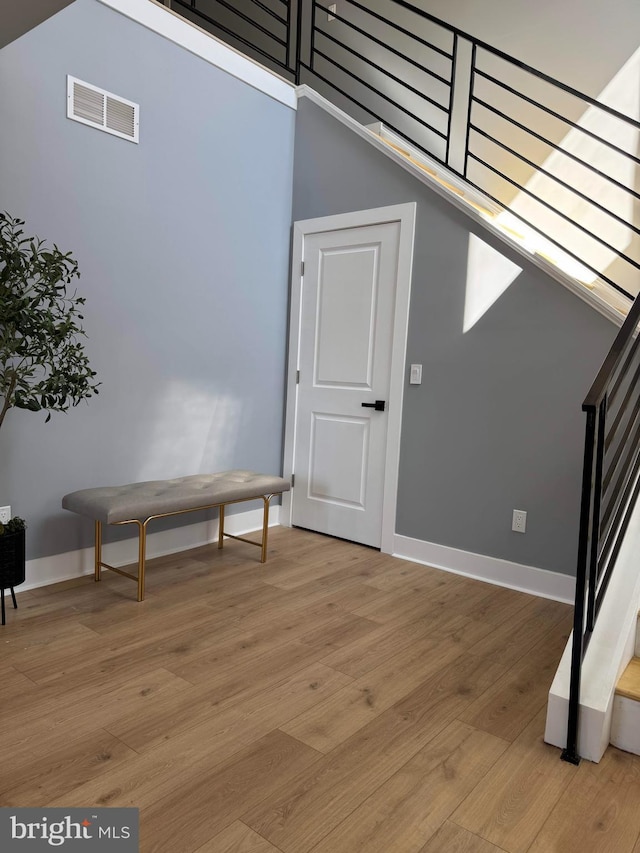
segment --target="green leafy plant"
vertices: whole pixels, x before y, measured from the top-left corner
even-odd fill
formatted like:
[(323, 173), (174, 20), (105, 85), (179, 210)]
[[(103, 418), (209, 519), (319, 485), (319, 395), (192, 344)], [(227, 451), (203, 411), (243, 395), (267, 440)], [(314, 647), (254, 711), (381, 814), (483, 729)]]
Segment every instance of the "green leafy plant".
[(0, 427), (10, 407), (14, 407), (35, 411), (48, 410), (46, 421), (50, 420), (52, 411), (66, 411), (99, 391), (81, 339), (85, 334), (79, 321), (84, 320), (80, 310), (86, 300), (66, 288), (79, 276), (78, 265), (71, 253), (62, 253), (55, 244), (51, 250), (41, 238), (24, 236), (22, 220), (0, 213), (0, 401)]
[(5, 524), (0, 523), (0, 536), (15, 534), (25, 530), (27, 526), (25, 520), (18, 516), (14, 516)]

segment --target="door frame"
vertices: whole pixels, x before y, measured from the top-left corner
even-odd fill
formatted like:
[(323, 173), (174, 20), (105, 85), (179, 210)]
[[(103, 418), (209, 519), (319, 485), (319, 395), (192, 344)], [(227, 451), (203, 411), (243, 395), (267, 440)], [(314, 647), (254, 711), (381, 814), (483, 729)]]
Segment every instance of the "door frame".
[[(299, 221), (294, 223), (292, 252), (288, 355), (283, 473), (285, 478), (290, 479), (293, 473), (297, 419), (297, 374), (299, 362), (302, 291), (302, 265), (305, 237), (312, 234), (394, 222), (399, 222), (400, 230), (390, 376), (389, 405), (384, 472), (381, 547), (382, 553), (392, 553), (394, 546), (400, 445), (407, 341), (416, 211), (416, 202), (407, 203)], [(282, 496), (280, 523), (288, 527), (292, 526), (292, 493), (286, 491)]]

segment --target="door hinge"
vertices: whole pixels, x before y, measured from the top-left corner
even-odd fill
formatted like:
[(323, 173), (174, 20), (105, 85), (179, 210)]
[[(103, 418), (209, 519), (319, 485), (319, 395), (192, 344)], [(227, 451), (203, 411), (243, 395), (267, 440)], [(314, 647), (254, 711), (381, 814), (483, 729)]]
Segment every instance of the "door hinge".
[(295, 484), (295, 474), (292, 474), (291, 477), (291, 488), (293, 488)]
[(305, 262), (303, 261), (301, 261), (301, 270), (300, 272), (301, 276), (304, 276), (305, 268)]
[(296, 384), (299, 384), (300, 380), (300, 372), (298, 369), (296, 372)]

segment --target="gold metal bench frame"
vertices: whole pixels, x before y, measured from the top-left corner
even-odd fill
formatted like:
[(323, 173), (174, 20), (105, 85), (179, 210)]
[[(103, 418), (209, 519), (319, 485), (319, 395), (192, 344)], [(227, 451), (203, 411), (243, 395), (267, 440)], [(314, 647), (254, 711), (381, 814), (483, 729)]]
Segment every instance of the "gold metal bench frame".
[[(95, 520), (95, 582), (101, 581), (101, 570), (104, 568), (137, 582), (137, 601), (144, 601), (145, 589), (145, 575), (147, 526), (151, 520), (219, 507), (218, 549), (222, 549), (224, 537), (238, 540), (261, 548), (261, 563), (265, 563), (267, 556), (268, 526), (270, 500), (281, 492), (264, 495), (260, 495), (163, 513), (150, 516), (143, 521), (137, 519), (133, 519), (112, 523), (116, 525), (134, 524), (138, 526), (138, 571), (136, 575), (102, 562), (102, 522)], [(263, 520), (261, 541), (257, 542), (248, 538), (224, 532), (225, 514), (225, 505), (263, 499)]]

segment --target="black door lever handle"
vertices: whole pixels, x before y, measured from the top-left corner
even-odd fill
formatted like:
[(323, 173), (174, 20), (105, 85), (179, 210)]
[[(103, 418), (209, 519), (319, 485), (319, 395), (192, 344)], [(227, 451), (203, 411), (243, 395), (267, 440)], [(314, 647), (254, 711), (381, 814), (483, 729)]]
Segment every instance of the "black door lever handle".
[(373, 403), (362, 403), (361, 406), (364, 407), (374, 408), (377, 411), (385, 411), (385, 407), (386, 401), (382, 400), (377, 400)]

